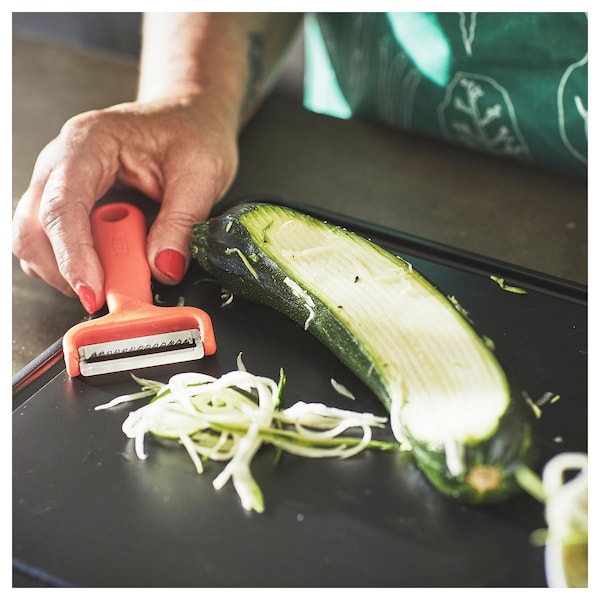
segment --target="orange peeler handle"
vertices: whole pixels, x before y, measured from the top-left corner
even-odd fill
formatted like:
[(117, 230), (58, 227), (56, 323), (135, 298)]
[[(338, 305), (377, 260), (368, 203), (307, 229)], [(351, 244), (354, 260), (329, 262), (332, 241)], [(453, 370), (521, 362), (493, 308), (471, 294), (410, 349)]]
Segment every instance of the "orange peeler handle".
[(90, 218), (95, 247), (101, 261), (105, 274), (105, 295), (108, 308), (111, 312), (134, 301), (139, 301), (152, 304), (151, 274), (146, 255), (146, 222), (142, 211), (129, 203), (111, 203), (96, 208), (92, 213)]

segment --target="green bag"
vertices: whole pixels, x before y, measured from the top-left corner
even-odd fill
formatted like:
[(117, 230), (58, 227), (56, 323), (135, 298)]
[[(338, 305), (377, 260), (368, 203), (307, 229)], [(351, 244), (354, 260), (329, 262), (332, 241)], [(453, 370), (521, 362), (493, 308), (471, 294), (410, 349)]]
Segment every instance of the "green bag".
[(587, 14), (581, 13), (336, 13), (311, 15), (306, 21), (305, 106), (314, 111), (342, 118), (356, 115), (379, 120), (398, 127), (498, 155), (516, 158), (583, 175), (587, 175)]

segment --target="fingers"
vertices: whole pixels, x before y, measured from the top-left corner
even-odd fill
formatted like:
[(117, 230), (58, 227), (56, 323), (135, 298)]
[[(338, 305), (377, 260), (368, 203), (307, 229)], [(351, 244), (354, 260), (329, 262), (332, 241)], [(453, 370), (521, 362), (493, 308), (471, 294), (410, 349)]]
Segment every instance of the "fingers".
[(20, 260), (21, 267), (27, 275), (39, 277), (64, 294), (69, 296), (78, 295), (85, 309), (90, 313), (101, 307), (104, 301), (103, 294), (103, 272), (93, 247), (89, 223), (90, 205), (83, 201), (69, 202), (71, 195), (57, 184), (56, 180), (61, 178), (52, 171), (48, 178), (46, 186), (41, 193), (35, 188), (27, 191), (18, 203), (13, 220), (13, 252)]
[(99, 157), (111, 154), (102, 149), (101, 139), (97, 139), (91, 143), (83, 119), (79, 118), (66, 125), (62, 133), (42, 151), (35, 165), (30, 185), (16, 207), (13, 222), (13, 250), (26, 274), (39, 277), (60, 291), (68, 295), (78, 294), (87, 312), (93, 312), (104, 303), (102, 267), (94, 250), (89, 221), (89, 214), (95, 201), (112, 183), (110, 175)]
[(206, 219), (213, 205), (221, 199), (231, 184), (237, 167), (237, 151), (233, 148), (222, 155), (215, 153), (189, 160), (189, 168), (180, 168), (176, 171), (177, 176), (166, 180), (160, 211), (149, 232), (147, 242), (147, 253), (153, 276), (159, 281), (166, 284), (175, 284), (182, 280), (191, 259), (189, 247), (193, 224)]
[(90, 226), (89, 215), (96, 199), (95, 195), (86, 190), (85, 181), (88, 173), (73, 172), (73, 167), (68, 175), (60, 167), (51, 172), (43, 192), (39, 212), (39, 222), (50, 244), (58, 270), (63, 279), (78, 296), (87, 312), (92, 313), (104, 304), (104, 292), (103, 287), (104, 277), (103, 270), (95, 250)]
[(202, 187), (201, 183), (196, 181), (195, 184), (173, 185), (167, 187), (163, 196), (160, 210), (149, 232), (147, 240), (147, 253), (153, 276), (159, 281), (166, 284), (175, 284), (182, 280), (189, 264), (190, 256), (189, 245), (193, 224), (206, 219), (215, 200), (212, 190), (207, 189)]
[[(74, 291), (59, 272), (54, 256), (52, 247), (37, 218), (37, 210), (30, 214), (25, 206), (31, 202), (25, 196), (18, 205), (14, 215), (13, 226), (13, 253), (19, 258), (22, 270), (29, 276), (41, 278), (64, 294), (70, 296), (74, 296)], [(27, 251), (35, 247), (35, 255)]]
[(20, 261), (21, 267), (27, 275), (41, 278), (66, 295), (74, 295), (73, 290), (61, 275), (57, 265), (52, 247), (39, 221), (39, 208), (44, 186), (48, 176), (47, 170), (42, 166), (44, 154), (43, 152), (38, 160), (30, 186), (24, 194), (17, 205), (13, 217), (12, 242), (13, 253)]

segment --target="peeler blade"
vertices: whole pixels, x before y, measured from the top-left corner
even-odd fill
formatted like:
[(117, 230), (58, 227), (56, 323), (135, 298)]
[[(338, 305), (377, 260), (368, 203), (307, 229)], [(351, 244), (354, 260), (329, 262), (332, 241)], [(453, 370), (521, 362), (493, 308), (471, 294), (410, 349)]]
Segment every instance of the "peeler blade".
[(153, 366), (191, 361), (203, 358), (205, 353), (200, 333), (196, 328), (166, 333), (130, 338), (118, 341), (104, 342), (82, 346), (78, 349), (80, 370), (82, 376), (92, 376), (101, 374), (135, 370)]

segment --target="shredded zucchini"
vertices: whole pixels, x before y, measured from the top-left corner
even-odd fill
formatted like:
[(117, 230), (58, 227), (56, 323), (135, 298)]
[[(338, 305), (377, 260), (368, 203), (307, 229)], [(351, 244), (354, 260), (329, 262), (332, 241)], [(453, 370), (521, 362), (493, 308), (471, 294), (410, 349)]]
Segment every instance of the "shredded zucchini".
[(245, 255), (239, 248), (227, 248), (225, 252), (228, 254), (237, 254), (240, 258), (245, 266), (255, 279), (258, 279), (258, 275), (255, 269), (251, 264), (249, 259)]
[(354, 394), (343, 385), (338, 382), (333, 378), (331, 378), (330, 382), (335, 391), (341, 395), (353, 400), (355, 400)]
[(564, 452), (556, 455), (544, 465), (541, 477), (525, 466), (519, 468), (516, 474), (518, 482), (526, 492), (545, 505), (545, 516), (548, 527), (546, 530), (538, 530), (532, 533), (532, 543), (546, 546), (546, 572), (549, 585), (553, 587), (588, 587), (588, 459), (585, 453)]
[(506, 284), (504, 278), (498, 277), (499, 276), (490, 275), (490, 279), (498, 284), (499, 287), (505, 291), (517, 294), (527, 294), (527, 291), (522, 288)]
[[(396, 444), (373, 440), (372, 427), (383, 427), (387, 419), (368, 413), (361, 413), (329, 407), (323, 404), (298, 402), (289, 408), (281, 409), (280, 402), (285, 382), (285, 376), (282, 369), (278, 382), (246, 372), (240, 353), (237, 360), (239, 369), (216, 378), (200, 373), (181, 373), (170, 378), (168, 384), (133, 377), (141, 387), (140, 392), (118, 397), (106, 404), (97, 406), (96, 410), (112, 408), (120, 404), (152, 396), (151, 402), (129, 414), (121, 427), (126, 436), (135, 440), (136, 455), (142, 460), (147, 458), (144, 446), (145, 436), (151, 433), (154, 437), (178, 440), (188, 453), (198, 473), (204, 472), (203, 461), (226, 461), (226, 466), (213, 481), (214, 489), (220, 489), (231, 480), (244, 508), (249, 511), (263, 512), (265, 507), (262, 492), (250, 470), (251, 461), (263, 444), (270, 444), (281, 450), (301, 456), (313, 458), (335, 457), (348, 458), (370, 447), (385, 450), (396, 448)], [(359, 430), (360, 435), (342, 435)]]

